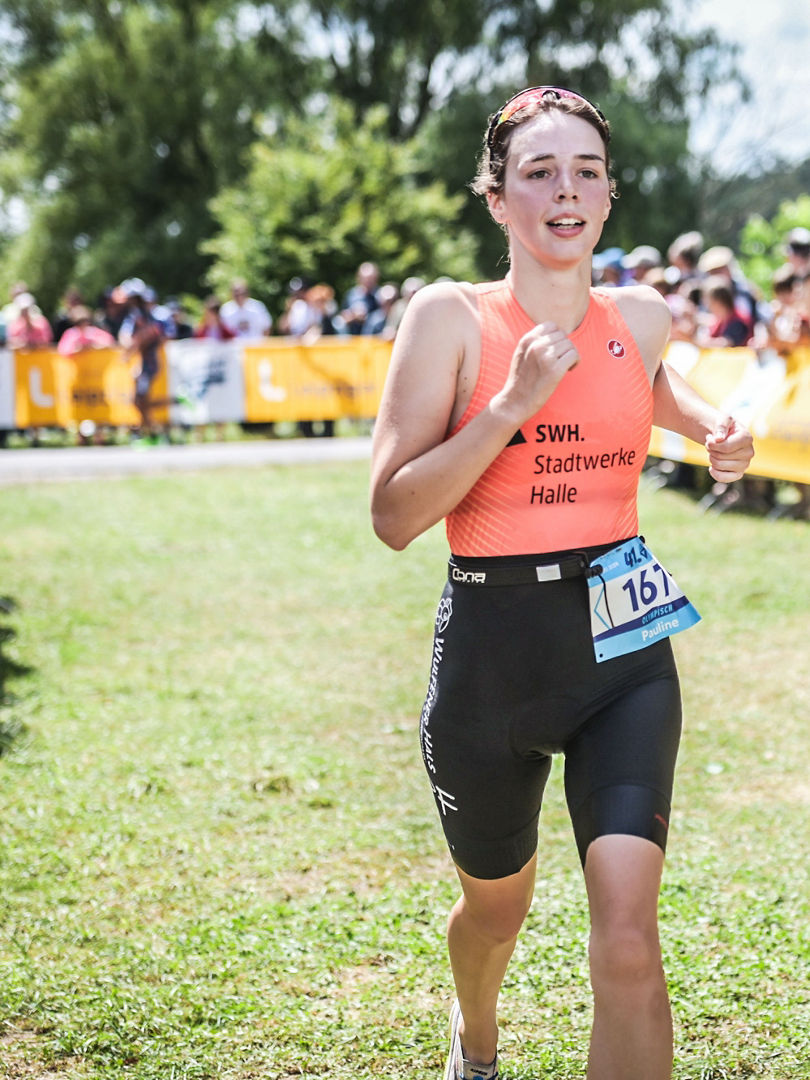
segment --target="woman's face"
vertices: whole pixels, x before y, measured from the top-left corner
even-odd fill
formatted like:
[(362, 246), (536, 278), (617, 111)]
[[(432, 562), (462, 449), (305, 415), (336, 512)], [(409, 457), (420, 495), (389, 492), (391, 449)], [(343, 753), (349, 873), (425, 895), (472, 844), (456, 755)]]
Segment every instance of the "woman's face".
[(493, 219), (508, 229), (512, 262), (524, 251), (541, 264), (560, 268), (572, 266), (590, 257), (599, 240), (604, 223), (610, 211), (610, 187), (606, 166), (604, 145), (598, 131), (585, 120), (556, 110), (539, 114), (516, 129), (511, 137), (503, 192), (487, 196)]

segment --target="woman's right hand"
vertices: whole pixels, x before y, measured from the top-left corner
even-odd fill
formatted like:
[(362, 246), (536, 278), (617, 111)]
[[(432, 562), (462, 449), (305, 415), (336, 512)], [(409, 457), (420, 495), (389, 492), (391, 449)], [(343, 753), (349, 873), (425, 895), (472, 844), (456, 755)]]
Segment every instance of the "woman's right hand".
[(579, 354), (567, 335), (554, 322), (545, 322), (536, 325), (520, 339), (513, 355), (509, 373), (504, 387), (493, 399), (493, 406), (498, 409), (505, 408), (513, 412), (518, 426), (537, 413), (548, 400), (566, 373), (576, 367), (580, 359)]

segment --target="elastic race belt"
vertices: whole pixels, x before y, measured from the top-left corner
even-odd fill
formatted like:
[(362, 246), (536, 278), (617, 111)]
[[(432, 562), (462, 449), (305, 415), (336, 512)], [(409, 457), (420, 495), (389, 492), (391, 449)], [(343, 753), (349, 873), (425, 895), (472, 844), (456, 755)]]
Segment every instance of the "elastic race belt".
[(500, 586), (534, 584), (576, 577), (590, 577), (593, 573), (586, 552), (577, 552), (552, 562), (540, 562), (533, 564), (480, 568), (459, 566), (451, 557), (449, 561), (448, 572), (449, 580), (455, 584), (478, 586)]

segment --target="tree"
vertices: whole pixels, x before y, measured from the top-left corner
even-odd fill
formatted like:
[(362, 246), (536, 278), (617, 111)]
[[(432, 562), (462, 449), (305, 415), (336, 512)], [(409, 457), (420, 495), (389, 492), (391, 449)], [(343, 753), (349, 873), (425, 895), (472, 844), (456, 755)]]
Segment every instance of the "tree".
[(798, 162), (780, 161), (766, 169), (720, 176), (715, 174), (706, 174), (700, 185), (701, 208), (700, 213), (701, 228), (712, 243), (717, 243), (737, 248), (742, 231), (751, 217), (756, 214), (765, 219), (772, 219), (778, 212), (782, 203), (794, 200), (810, 190), (810, 158)]
[(810, 195), (802, 194), (796, 200), (783, 202), (770, 221), (758, 214), (751, 215), (743, 229), (740, 238), (740, 260), (745, 274), (762, 289), (767, 296), (772, 292), (772, 280), (774, 272), (785, 263), (785, 239), (789, 231), (799, 226), (810, 229)]
[(165, 293), (197, 289), (208, 265), (198, 246), (213, 228), (208, 205), (213, 194), (240, 175), (243, 156), (272, 110), (303, 99), (312, 87), (315, 65), (292, 59), (299, 34), (282, 4), (249, 19), (241, 5), (220, 0), (166, 0), (162, 3), (64, 0), (19, 0), (5, 5), (7, 15), (5, 64), (10, 78), (0, 109), (0, 191), (24, 199), (30, 224), (12, 245), (3, 270), (6, 280), (22, 274), (50, 307), (68, 283), (75, 280), (92, 297), (104, 286), (136, 273)]
[(490, 59), (486, 41), (487, 22), (503, 0), (371, 0), (309, 0), (308, 8), (319, 28), (318, 39), (325, 42), (329, 89), (352, 104), (358, 116), (379, 103), (387, 106), (387, 133), (396, 140), (412, 138), (447, 91), (460, 83), (457, 69), (464, 71), (466, 80), (478, 79), (481, 66), (487, 67)]
[(423, 185), (416, 175), (413, 150), (410, 143), (394, 143), (386, 138), (388, 117), (382, 106), (368, 112), (359, 124), (349, 104), (332, 102), (320, 116), (287, 124), (284, 133), (258, 141), (252, 149), (248, 173), (240, 184), (222, 192), (212, 201), (212, 213), (220, 229), (203, 247), (216, 259), (208, 277), (212, 285), (224, 292), (232, 277), (245, 277), (278, 314), (287, 282), (296, 275), (327, 282), (341, 293), (352, 284), (358, 264), (370, 258), (379, 264), (383, 278), (399, 282), (408, 275), (469, 277), (475, 273), (475, 239), (456, 224), (462, 197), (448, 196), (439, 180)]
[[(693, 31), (686, 25), (689, 3), (675, 8), (664, 0), (556, 0), (511, 0), (498, 5), (488, 24), (492, 61), (483, 76), (454, 88), (441, 108), (428, 118), (419, 134), (424, 170), (443, 177), (451, 191), (460, 189), (472, 175), (487, 114), (522, 85), (572, 86), (596, 102), (610, 119), (613, 131), (611, 150), (620, 196), (604, 231), (603, 246), (619, 245), (626, 249), (644, 242), (665, 248), (678, 233), (697, 226), (701, 172), (688, 153), (689, 102), (704, 97), (714, 86), (732, 84), (744, 91), (735, 69), (735, 48), (723, 44), (712, 30)], [(505, 247), (499, 231), (487, 224), (481, 207), (470, 195), (461, 221), (482, 235), (482, 272), (494, 273)]]
[(213, 197), (240, 182), (253, 141), (277, 149), (288, 135), (301, 133), (300, 117), (332, 96), (349, 101), (357, 128), (379, 104), (387, 111), (378, 138), (408, 145), (425, 186), (437, 179), (464, 198), (457, 224), (479, 238), (478, 274), (496, 274), (504, 240), (478, 201), (466, 192), (488, 111), (522, 85), (539, 82), (571, 84), (598, 101), (614, 124), (613, 151), (622, 198), (607, 225), (604, 243), (665, 245), (674, 234), (697, 223), (699, 175), (687, 152), (688, 99), (733, 78), (733, 54), (710, 32), (683, 29), (689, 0), (520, 0), (293, 0), (264, 3), (217, 0), (5, 0), (0, 15), (0, 194), (23, 202), (29, 226), (5, 250), (0, 286), (19, 275), (27, 279), (47, 308), (72, 280), (91, 295), (124, 276), (140, 275), (163, 293), (197, 291), (210, 266)]

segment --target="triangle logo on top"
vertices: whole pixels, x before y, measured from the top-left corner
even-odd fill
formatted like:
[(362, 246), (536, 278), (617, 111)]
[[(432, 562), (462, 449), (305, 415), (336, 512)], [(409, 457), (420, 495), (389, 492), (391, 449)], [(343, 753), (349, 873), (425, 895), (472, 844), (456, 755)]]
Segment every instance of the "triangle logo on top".
[(507, 445), (507, 447), (521, 445), (526, 443), (527, 441), (525, 437), (520, 429), (519, 429), (512, 438)]

